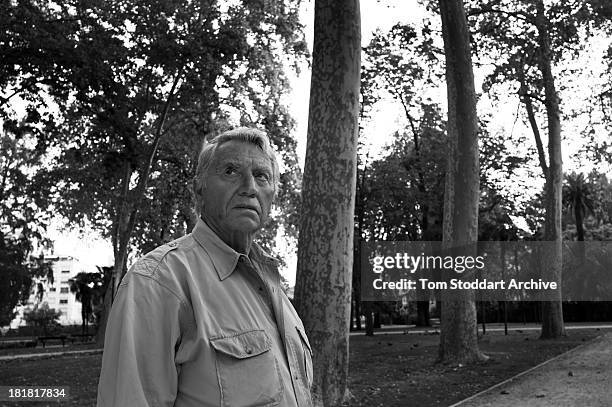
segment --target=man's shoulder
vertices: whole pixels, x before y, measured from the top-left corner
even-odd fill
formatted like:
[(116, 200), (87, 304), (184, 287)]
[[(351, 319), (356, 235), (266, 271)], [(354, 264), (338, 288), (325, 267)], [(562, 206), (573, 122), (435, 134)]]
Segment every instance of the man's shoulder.
[(189, 234), (158, 247), (139, 258), (130, 269), (129, 273), (147, 277), (170, 290), (174, 292), (180, 297), (184, 297), (186, 291), (187, 279), (187, 275), (192, 271), (186, 266), (188, 262), (183, 261), (194, 249), (194, 239)]
[(182, 237), (169, 242), (158, 247), (147, 253), (138, 259), (134, 266), (140, 265), (140, 267), (152, 272), (167, 262), (168, 258), (180, 256), (184, 255), (193, 249), (194, 240), (189, 233), (188, 235)]

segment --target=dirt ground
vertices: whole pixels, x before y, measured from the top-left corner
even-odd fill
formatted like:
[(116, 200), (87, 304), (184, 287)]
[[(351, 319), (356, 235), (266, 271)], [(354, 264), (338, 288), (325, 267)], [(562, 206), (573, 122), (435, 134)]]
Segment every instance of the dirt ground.
[(511, 331), (507, 337), (501, 332), (488, 333), (480, 339), (480, 347), (490, 358), (487, 362), (472, 366), (445, 366), (436, 363), (439, 337), (435, 335), (377, 335), (373, 337), (358, 336), (351, 339), (350, 389), (353, 397), (347, 405), (352, 406), (418, 407), (433, 406), (448, 406), (466, 398), (602, 334), (601, 329), (571, 330), (567, 337), (560, 340), (550, 341), (539, 340), (537, 331)]
[[(604, 332), (596, 329), (571, 330), (566, 338), (556, 341), (542, 341), (537, 339), (538, 331), (512, 331), (507, 337), (500, 332), (487, 333), (480, 341), (480, 347), (491, 359), (485, 363), (470, 367), (444, 366), (435, 363), (439, 336), (434, 334), (378, 334), (373, 337), (352, 336), (350, 343), (350, 390), (353, 397), (347, 406), (395, 406), (408, 407), (447, 406), (464, 399), (529, 368), (596, 337)], [(70, 386), (71, 399), (58, 405), (65, 406), (94, 406), (101, 359), (100, 353), (74, 356), (46, 357), (39, 359), (0, 361), (0, 385), (38, 385)], [(47, 405), (57, 406), (57, 404), (26, 402), (14, 403), (0, 402), (0, 406), (24, 407), (29, 405), (41, 407)]]

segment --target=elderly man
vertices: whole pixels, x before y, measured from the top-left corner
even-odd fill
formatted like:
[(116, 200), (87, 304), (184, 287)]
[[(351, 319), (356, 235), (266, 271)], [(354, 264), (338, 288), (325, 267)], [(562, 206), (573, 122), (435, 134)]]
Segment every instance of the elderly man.
[(276, 262), (252, 240), (268, 216), (279, 179), (279, 169), (267, 135), (255, 129), (240, 128), (222, 134), (205, 144), (200, 154), (194, 185), (197, 213), (201, 216), (191, 234), (155, 249), (136, 262), (121, 282), (108, 322), (98, 394), (98, 406), (136, 407), (147, 406), (202, 407), (207, 406), (311, 406), (312, 365), (311, 350), (301, 321), (281, 288)]

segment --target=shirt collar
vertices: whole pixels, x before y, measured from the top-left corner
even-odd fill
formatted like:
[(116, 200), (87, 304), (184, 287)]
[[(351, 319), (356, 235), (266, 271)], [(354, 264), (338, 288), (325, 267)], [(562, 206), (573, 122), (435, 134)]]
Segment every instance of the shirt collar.
[[(237, 252), (223, 241), (200, 217), (191, 233), (195, 239), (209, 255), (220, 280), (223, 280), (230, 276), (235, 269), (240, 257), (244, 255)], [(254, 242), (248, 256), (249, 259), (260, 264), (265, 263), (272, 265), (276, 270), (278, 266), (278, 261), (268, 255)]]

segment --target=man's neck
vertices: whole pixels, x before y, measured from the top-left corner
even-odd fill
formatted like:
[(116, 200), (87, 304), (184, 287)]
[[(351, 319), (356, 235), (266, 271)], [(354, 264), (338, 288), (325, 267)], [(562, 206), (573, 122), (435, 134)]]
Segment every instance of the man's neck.
[(237, 252), (248, 256), (253, 240), (254, 233), (234, 232), (236, 233), (223, 233), (215, 226), (213, 222), (207, 221), (205, 217), (201, 216), (202, 221), (204, 221), (207, 225), (218, 237), (230, 247)]

